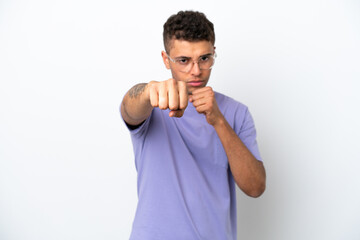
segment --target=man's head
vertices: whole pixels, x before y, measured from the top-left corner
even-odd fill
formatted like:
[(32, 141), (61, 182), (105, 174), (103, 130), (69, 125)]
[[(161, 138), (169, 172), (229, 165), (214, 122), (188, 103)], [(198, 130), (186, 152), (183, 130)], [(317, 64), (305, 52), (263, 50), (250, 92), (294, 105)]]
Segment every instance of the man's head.
[(213, 46), (215, 42), (215, 37), (214, 28), (213, 24), (209, 21), (203, 13), (191, 11), (181, 11), (176, 14), (171, 16), (164, 25), (163, 38), (165, 50), (169, 55), (172, 45), (172, 40), (183, 40), (191, 42), (206, 41), (211, 42)]
[(207, 19), (203, 13), (188, 11), (180, 11), (179, 13), (170, 17), (164, 25), (164, 31), (163, 35), (164, 39), (165, 51), (162, 51), (162, 57), (166, 68), (171, 70), (173, 78), (178, 81), (183, 81), (187, 83), (188, 90), (189, 92), (206, 86), (210, 76), (212, 67), (215, 60), (215, 46), (214, 48), (215, 37), (213, 24)]

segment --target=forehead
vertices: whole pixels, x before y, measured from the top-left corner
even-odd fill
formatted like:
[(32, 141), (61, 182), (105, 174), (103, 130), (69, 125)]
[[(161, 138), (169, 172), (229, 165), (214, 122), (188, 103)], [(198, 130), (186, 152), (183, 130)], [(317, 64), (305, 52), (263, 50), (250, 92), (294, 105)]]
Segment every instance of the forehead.
[(169, 54), (173, 57), (183, 56), (192, 57), (198, 57), (205, 54), (212, 53), (213, 53), (214, 49), (214, 47), (211, 42), (207, 41), (199, 41), (193, 42), (182, 40), (173, 39), (172, 41), (171, 39), (171, 46)]

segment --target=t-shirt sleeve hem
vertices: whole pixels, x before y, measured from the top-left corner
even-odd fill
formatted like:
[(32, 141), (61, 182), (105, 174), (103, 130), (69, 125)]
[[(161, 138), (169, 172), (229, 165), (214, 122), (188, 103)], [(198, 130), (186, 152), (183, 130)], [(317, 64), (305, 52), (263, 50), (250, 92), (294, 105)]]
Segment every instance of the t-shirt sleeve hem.
[(138, 125), (132, 125), (128, 124), (123, 118), (123, 121), (129, 131), (131, 135), (136, 136), (141, 136), (147, 129), (149, 125), (150, 120), (153, 113), (152, 111), (150, 115), (150, 116), (141, 123)]

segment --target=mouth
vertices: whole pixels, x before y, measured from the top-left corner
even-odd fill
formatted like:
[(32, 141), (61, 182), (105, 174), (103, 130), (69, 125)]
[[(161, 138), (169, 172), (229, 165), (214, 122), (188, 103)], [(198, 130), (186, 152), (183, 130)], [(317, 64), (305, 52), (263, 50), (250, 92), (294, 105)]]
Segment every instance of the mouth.
[(203, 85), (203, 81), (199, 80), (195, 81), (188, 81), (187, 84), (193, 87), (197, 87)]

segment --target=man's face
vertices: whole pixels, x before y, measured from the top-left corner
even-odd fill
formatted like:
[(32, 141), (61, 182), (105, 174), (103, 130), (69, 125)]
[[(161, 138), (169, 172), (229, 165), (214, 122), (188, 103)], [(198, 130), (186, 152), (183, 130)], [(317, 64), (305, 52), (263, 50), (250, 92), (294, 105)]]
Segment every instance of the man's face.
[(173, 39), (170, 45), (171, 47), (168, 54), (171, 59), (188, 59), (192, 66), (189, 72), (184, 72), (180, 70), (178, 65), (170, 60), (165, 52), (162, 52), (162, 56), (166, 67), (171, 70), (173, 78), (178, 81), (183, 81), (187, 83), (188, 91), (190, 93), (197, 89), (201, 88), (206, 86), (209, 79), (211, 73), (211, 69), (205, 70), (200, 69), (199, 65), (196, 63), (193, 64), (193, 61), (198, 61), (202, 57), (209, 55), (214, 54), (215, 48), (211, 42), (207, 41), (189, 42), (190, 41), (179, 40)]

